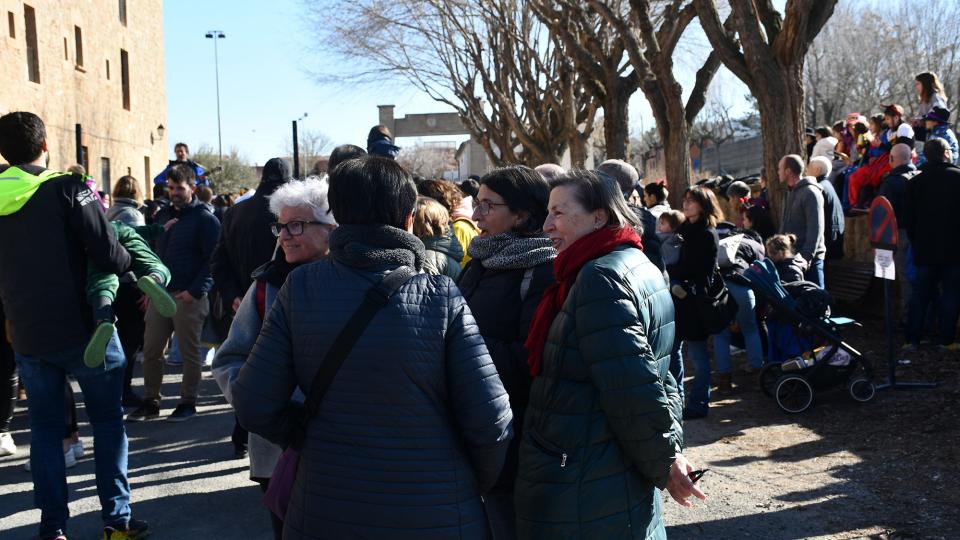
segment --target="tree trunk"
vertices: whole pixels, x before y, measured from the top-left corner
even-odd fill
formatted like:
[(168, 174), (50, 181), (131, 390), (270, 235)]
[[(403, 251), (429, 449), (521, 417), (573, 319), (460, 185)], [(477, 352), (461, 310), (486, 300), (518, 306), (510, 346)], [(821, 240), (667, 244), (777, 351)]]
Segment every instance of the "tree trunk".
[(627, 156), (629, 136), (628, 108), (630, 96), (624, 90), (620, 84), (614, 87), (610, 87), (605, 97), (603, 106), (604, 114), (605, 158), (627, 160)]
[(756, 97), (760, 111), (763, 148), (764, 178), (768, 188), (768, 199), (771, 206), (771, 214), (779, 227), (781, 221), (784, 189), (777, 174), (779, 161), (784, 155), (793, 154), (803, 156), (802, 134), (804, 129), (803, 112), (804, 93), (802, 83), (803, 62), (798, 62), (793, 65), (775, 69), (768, 67), (764, 76), (756, 77), (755, 88), (751, 88), (752, 94)]
[(672, 126), (664, 147), (665, 173), (668, 183), (669, 197), (668, 199), (672, 208), (680, 208), (684, 193), (691, 184), (690, 171), (689, 137), (685, 123), (681, 121), (679, 125)]

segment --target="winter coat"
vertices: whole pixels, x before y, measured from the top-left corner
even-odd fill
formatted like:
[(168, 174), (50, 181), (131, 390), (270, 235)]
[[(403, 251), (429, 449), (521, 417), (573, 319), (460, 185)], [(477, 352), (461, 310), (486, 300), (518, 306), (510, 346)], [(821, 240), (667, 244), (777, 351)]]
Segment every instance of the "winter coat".
[(172, 277), (167, 287), (169, 291), (189, 291), (194, 298), (199, 299), (209, 292), (213, 285), (210, 269), (210, 262), (220, 231), (220, 224), (212, 212), (213, 208), (194, 197), (192, 201), (181, 209), (171, 205), (163, 210), (157, 218), (157, 224), (162, 225), (175, 217), (179, 221), (157, 239), (155, 251), (162, 261), (170, 270)]
[(520, 470), (515, 489), (518, 535), (521, 539), (626, 539), (665, 538), (658, 490), (666, 486), (669, 468), (682, 447), (681, 404), (676, 382), (667, 368), (674, 341), (672, 301), (660, 271), (637, 248), (621, 247), (584, 265), (551, 327), (544, 349), (542, 373), (533, 381), (520, 450)]
[[(946, 141), (951, 151), (951, 163), (956, 165), (960, 156), (960, 147), (958, 147), (958, 140), (956, 135), (950, 127), (949, 123), (940, 123), (927, 133), (927, 141), (938, 138)], [(922, 167), (927, 161), (924, 153), (920, 152), (916, 163), (917, 167)]]
[(789, 259), (785, 259), (775, 263), (778, 274), (782, 283), (793, 283), (805, 280), (804, 275), (809, 268), (809, 263), (800, 254), (796, 254), (795, 256)]
[[(710, 283), (718, 258), (718, 236), (715, 228), (707, 227), (703, 219), (696, 222), (685, 222), (676, 230), (684, 238), (679, 261), (676, 265), (668, 266), (667, 271), (671, 281), (675, 280), (683, 282), (687, 285), (687, 289), (705, 290)], [(710, 334), (702, 327), (700, 309), (692, 293), (684, 299), (674, 299), (676, 315), (676, 333), (679, 339), (694, 340), (705, 340)]]
[(896, 168), (890, 171), (883, 179), (878, 195), (886, 197), (892, 205), (899, 229), (905, 229), (905, 224), (903, 210), (904, 198), (909, 180), (919, 173), (916, 167), (911, 163), (907, 163)]
[(479, 234), (479, 229), (473, 221), (465, 218), (455, 218), (452, 222), (451, 226), (454, 234), (461, 246), (463, 254), (460, 264), (462, 269), (472, 258), (467, 254), (471, 240)]
[[(512, 432), (509, 401), (465, 300), (449, 277), (419, 274), (406, 281), (374, 317), (347, 356), (325, 394), (316, 417), (308, 422), (300, 463), (284, 525), (284, 538), (486, 539), (489, 531), (479, 495), (497, 480)], [(423, 253), (421, 241), (393, 227), (342, 225), (331, 234), (331, 258), (302, 266), (290, 273), (267, 316), (257, 342), (231, 386), (233, 404), (242, 426), (276, 443), (287, 443), (302, 411), (289, 400), (296, 387), (307, 392), (330, 345), (369, 289), (383, 276), (401, 264), (394, 256), (414, 253), (404, 248), (368, 248), (363, 239), (378, 231), (417, 247), (409, 265), (420, 269)]]
[(87, 343), (93, 329), (92, 313), (85, 294), (88, 266), (91, 262), (101, 271), (119, 274), (126, 272), (131, 262), (129, 254), (116, 240), (113, 228), (81, 176), (54, 172), (30, 165), (8, 168), (0, 177), (0, 256), (0, 299), (10, 323), (14, 351), (24, 355), (36, 355), (66, 350)]
[[(517, 472), (519, 445), (522, 434), (521, 428), (529, 396), (531, 380), (529, 375), (528, 354), (524, 345), (534, 313), (546, 288), (555, 281), (552, 262), (542, 263), (530, 269), (486, 269), (480, 260), (473, 259), (462, 272), (458, 285), (474, 316), (487, 347), (510, 399), (515, 429), (504, 467), (495, 489), (512, 492)], [(527, 273), (530, 277), (524, 291), (522, 284)]]
[[(212, 367), (212, 374), (227, 401), (231, 403), (233, 397), (230, 386), (246, 361), (251, 350), (255, 344), (263, 323), (257, 303), (257, 280), (264, 280), (264, 295), (263, 306), (265, 314), (269, 312), (276, 298), (279, 288), (276, 283), (284, 281), (286, 276), (277, 276), (279, 279), (270, 279), (270, 275), (286, 271), (278, 269), (278, 265), (271, 261), (255, 271), (255, 282), (250, 286), (233, 319), (227, 338), (217, 350)], [(248, 445), (250, 464), (250, 477), (256, 479), (270, 478), (282, 451), (281, 447), (254, 433), (250, 433)], [(303, 402), (306, 396), (297, 389), (292, 398), (298, 402)]]
[(802, 177), (792, 189), (787, 189), (784, 200), (780, 232), (786, 234), (792, 233), (797, 236), (798, 252), (808, 261), (823, 259), (826, 252), (826, 248), (824, 236), (825, 226), (823, 189), (813, 177)]
[(139, 211), (140, 206), (135, 200), (126, 198), (117, 198), (113, 200), (113, 205), (107, 210), (106, 214), (108, 221), (119, 221), (131, 227), (136, 227), (145, 225), (145, 219), (143, 213)]
[(825, 244), (836, 241), (843, 235), (845, 228), (844, 214), (842, 204), (832, 183), (824, 175), (816, 180), (822, 191), (824, 206), (824, 238)]
[(960, 213), (957, 209), (957, 201), (960, 201), (960, 168), (953, 164), (936, 162), (928, 162), (915, 177), (908, 181), (903, 205), (904, 221), (912, 249), (914, 263), (919, 266), (948, 265), (960, 264), (960, 250), (953, 248), (960, 233)]
[(436, 236), (422, 239), (425, 247), (424, 271), (430, 274), (439, 275), (445, 275), (456, 281), (461, 271), (460, 262), (464, 255), (460, 244), (452, 234), (441, 236)]
[(269, 208), (269, 196), (279, 187), (290, 180), (289, 168), (284, 161), (278, 158), (272, 158), (265, 166), (261, 181), (252, 197), (231, 207), (224, 215), (221, 231), (211, 263), (211, 271), (217, 287), (221, 293), (225, 307), (230, 306), (235, 298), (242, 297), (252, 282), (251, 273), (262, 265), (271, 260), (277, 245), (277, 239), (270, 230), (270, 224), (278, 220)]
[(167, 165), (153, 180), (153, 184), (158, 185), (166, 185), (169, 169), (176, 165), (187, 165), (191, 167), (195, 173), (197, 185), (208, 185), (205, 168), (191, 160), (184, 161), (170, 160)]

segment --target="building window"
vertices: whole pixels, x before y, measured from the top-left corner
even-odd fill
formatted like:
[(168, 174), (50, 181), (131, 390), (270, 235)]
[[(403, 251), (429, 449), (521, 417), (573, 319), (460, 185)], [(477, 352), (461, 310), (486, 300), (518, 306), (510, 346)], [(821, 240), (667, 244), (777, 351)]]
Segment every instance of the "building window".
[(30, 5), (24, 5), (25, 34), (28, 78), (31, 82), (40, 83), (40, 71), (35, 11)]
[(102, 190), (108, 193), (112, 192), (111, 191), (111, 178), (110, 159), (106, 157), (101, 157), (101, 172), (100, 177)]
[(144, 156), (144, 175), (145, 183), (151, 179), (150, 168), (150, 156)]
[(110, 64), (108, 59), (107, 59), (105, 64), (106, 66), (106, 79), (109, 80), (110, 80)]
[(119, 19), (121, 23), (125, 26), (127, 25), (127, 5), (126, 0), (119, 0)]
[(90, 171), (89, 155), (88, 146), (81, 146), (81, 151), (82, 159), (80, 164), (82, 165), (85, 171)]
[(121, 49), (121, 78), (123, 101), (123, 107), (126, 111), (131, 109), (130, 99), (129, 76), (129, 72), (128, 55), (127, 51)]
[(11, 12), (8, 11), (8, 22), (9, 38), (16, 38), (15, 25), (15, 15)]
[(82, 35), (82, 31), (80, 27), (76, 26), (74, 27), (75, 45), (76, 50), (75, 54), (76, 66), (81, 67), (83, 66), (83, 52)]
[(64, 60), (69, 60), (69, 58), (68, 41), (66, 37), (64, 37), (63, 40)]

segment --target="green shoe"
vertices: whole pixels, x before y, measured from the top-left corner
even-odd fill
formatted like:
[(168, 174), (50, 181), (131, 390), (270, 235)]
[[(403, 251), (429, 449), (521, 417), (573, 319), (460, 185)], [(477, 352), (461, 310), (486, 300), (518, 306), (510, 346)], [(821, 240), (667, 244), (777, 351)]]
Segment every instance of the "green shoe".
[(155, 279), (149, 276), (142, 276), (137, 283), (137, 287), (150, 298), (152, 304), (160, 315), (170, 318), (177, 312), (177, 307), (175, 301)]
[(84, 352), (84, 362), (87, 367), (95, 368), (103, 364), (105, 357), (105, 352), (108, 344), (114, 333), (115, 329), (114, 324), (107, 322), (101, 322), (96, 328)]

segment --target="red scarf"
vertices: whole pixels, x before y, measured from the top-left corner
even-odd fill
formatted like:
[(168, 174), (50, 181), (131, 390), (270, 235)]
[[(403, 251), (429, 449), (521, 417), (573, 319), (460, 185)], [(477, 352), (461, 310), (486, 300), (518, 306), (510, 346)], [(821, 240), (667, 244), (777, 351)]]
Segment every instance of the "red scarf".
[(556, 282), (546, 289), (534, 315), (525, 345), (529, 352), (528, 361), (531, 376), (536, 377), (540, 373), (544, 347), (551, 325), (559, 312), (581, 269), (588, 262), (611, 252), (621, 245), (627, 245), (642, 249), (641, 239), (631, 226), (619, 228), (604, 227), (579, 239), (560, 253), (554, 261), (554, 269)]

